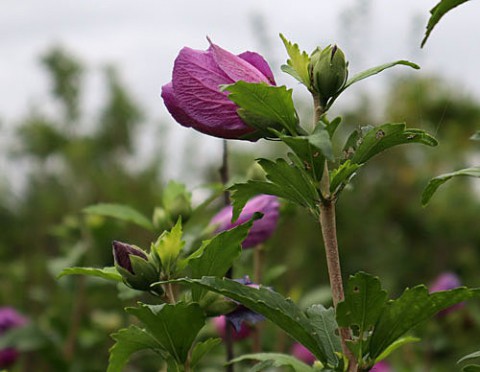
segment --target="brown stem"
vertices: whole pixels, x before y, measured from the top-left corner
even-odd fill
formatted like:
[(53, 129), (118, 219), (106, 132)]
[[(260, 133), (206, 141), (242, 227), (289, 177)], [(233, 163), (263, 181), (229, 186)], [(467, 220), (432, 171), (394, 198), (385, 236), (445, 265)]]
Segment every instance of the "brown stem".
[[(342, 275), (339, 254), (336, 227), (335, 201), (330, 194), (330, 182), (328, 168), (328, 162), (325, 160), (324, 172), (320, 184), (320, 191), (322, 195), (322, 199), (319, 205), (320, 213), (319, 222), (321, 227), (325, 249), (330, 283), (334, 308), (336, 309), (339, 302), (343, 301), (344, 295)], [(357, 363), (354, 356), (348, 348), (346, 340), (351, 339), (351, 333), (349, 329), (340, 327), (339, 331), (341, 340), (342, 350), (344, 354), (349, 360), (349, 372), (356, 372), (358, 368)], [(314, 125), (316, 126), (320, 120), (321, 115), (324, 113), (324, 107), (322, 106), (318, 95), (314, 95)]]
[(172, 283), (167, 283), (166, 286), (166, 293), (168, 298), (168, 302), (171, 304), (175, 305), (176, 304), (175, 295), (173, 289)]
[[(254, 248), (253, 256), (254, 276), (254, 282), (261, 285), (262, 280), (262, 276), (264, 253), (264, 249), (263, 245), (259, 245)], [(262, 324), (256, 324), (253, 326), (252, 339), (252, 353), (260, 353), (262, 350), (261, 338), (262, 338)]]
[[(226, 206), (230, 205), (230, 196), (228, 191), (226, 188), (229, 180), (228, 151), (227, 140), (223, 139), (222, 160), (222, 164), (219, 170), (221, 181), (223, 185), (224, 189), (224, 205)], [(226, 357), (228, 362), (234, 358), (233, 341), (232, 327), (229, 326), (228, 321), (225, 324), (225, 337)], [(224, 367), (226, 372), (234, 372), (234, 364), (228, 364)], [(228, 278), (233, 278), (233, 268), (231, 268), (227, 271), (226, 276)]]

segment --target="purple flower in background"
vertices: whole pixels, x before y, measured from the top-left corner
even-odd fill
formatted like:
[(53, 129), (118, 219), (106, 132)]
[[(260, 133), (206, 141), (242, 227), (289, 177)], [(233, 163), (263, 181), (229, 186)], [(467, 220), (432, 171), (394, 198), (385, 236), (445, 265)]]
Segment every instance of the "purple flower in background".
[[(430, 286), (430, 293), (449, 290), (457, 288), (461, 286), (461, 282), (458, 276), (451, 272), (444, 272), (438, 276)], [(445, 316), (450, 313), (462, 308), (466, 305), (462, 302), (454, 305), (450, 307), (439, 312), (438, 315), (439, 317)]]
[(383, 360), (374, 365), (371, 370), (373, 372), (393, 372), (393, 370), (388, 362), (387, 362)]
[(299, 343), (294, 343), (291, 349), (291, 353), (293, 356), (307, 364), (312, 365), (316, 360), (315, 356), (309, 351), (306, 347)]
[(225, 339), (226, 330), (226, 326), (229, 325), (232, 330), (232, 336), (233, 340), (238, 341), (246, 338), (250, 336), (251, 332), (251, 328), (245, 323), (242, 324), (238, 332), (229, 321), (228, 323), (225, 315), (214, 317), (213, 321), (216, 329), (219, 335), (223, 339)]
[[(0, 336), (9, 331), (10, 329), (23, 326), (27, 323), (27, 319), (21, 315), (14, 309), (10, 307), (0, 307)], [(0, 369), (6, 368), (10, 366), (15, 362), (18, 357), (18, 351), (14, 348), (10, 347), (5, 349), (0, 350)]]
[(222, 232), (233, 228), (250, 220), (257, 211), (264, 215), (261, 219), (254, 221), (253, 225), (249, 232), (247, 237), (241, 245), (244, 249), (253, 247), (264, 242), (272, 235), (276, 228), (279, 216), (279, 202), (277, 196), (265, 195), (258, 195), (247, 202), (238, 219), (233, 223), (231, 222), (233, 209), (231, 205), (224, 208), (210, 220), (210, 225), (214, 225), (218, 226), (215, 232)]
[(174, 63), (172, 81), (162, 87), (161, 95), (168, 110), (175, 120), (184, 126), (193, 128), (203, 133), (217, 137), (229, 139), (238, 139), (244, 135), (252, 133), (256, 130), (244, 123), (237, 114), (238, 107), (228, 99), (228, 92), (222, 92), (219, 86), (234, 83), (240, 80), (253, 83), (263, 82), (275, 86), (275, 81), (271, 70), (264, 58), (255, 52), (245, 52), (239, 55), (235, 55), (214, 44), (209, 39), (210, 47), (205, 51), (196, 50), (186, 47), (181, 50)]

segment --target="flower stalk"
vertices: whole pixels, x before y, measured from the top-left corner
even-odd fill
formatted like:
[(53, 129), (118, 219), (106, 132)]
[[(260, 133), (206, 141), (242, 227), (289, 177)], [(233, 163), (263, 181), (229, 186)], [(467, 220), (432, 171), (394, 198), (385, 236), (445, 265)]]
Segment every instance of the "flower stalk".
[[(334, 308), (336, 309), (339, 302), (344, 301), (344, 292), (338, 245), (336, 227), (335, 199), (329, 194), (330, 182), (328, 168), (328, 162), (325, 160), (324, 172), (320, 184), (320, 189), (322, 197), (319, 206), (320, 214), (319, 221), (322, 232), (330, 284)], [(349, 362), (349, 372), (357, 372), (357, 363), (354, 356), (349, 349), (346, 342), (351, 338), (350, 330), (345, 328), (339, 329), (343, 354), (346, 356)], [(318, 124), (324, 112), (319, 95), (314, 94), (314, 125)]]

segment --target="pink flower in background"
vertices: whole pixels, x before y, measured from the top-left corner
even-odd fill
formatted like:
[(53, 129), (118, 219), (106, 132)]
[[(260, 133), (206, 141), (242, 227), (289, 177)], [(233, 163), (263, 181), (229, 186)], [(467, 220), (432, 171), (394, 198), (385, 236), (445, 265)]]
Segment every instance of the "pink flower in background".
[(300, 360), (307, 364), (312, 365), (316, 360), (315, 356), (309, 351), (306, 347), (299, 343), (294, 343), (292, 346), (291, 350), (291, 354)]
[(389, 363), (383, 360), (374, 365), (371, 370), (371, 372), (393, 372), (393, 370)]
[(181, 50), (174, 63), (172, 81), (162, 87), (161, 95), (168, 110), (175, 120), (184, 126), (193, 128), (203, 133), (217, 137), (229, 139), (237, 139), (256, 130), (244, 123), (237, 114), (238, 107), (228, 99), (228, 92), (222, 92), (219, 86), (234, 83), (240, 80), (253, 83), (266, 83), (275, 86), (275, 81), (271, 70), (264, 58), (255, 52), (245, 52), (239, 55), (234, 55), (209, 41), (211, 46), (205, 51), (196, 50), (185, 47)]
[(223, 339), (225, 339), (226, 328), (227, 324), (231, 327), (232, 333), (232, 338), (236, 341), (244, 339), (250, 336), (251, 332), (250, 327), (246, 323), (242, 323), (240, 330), (238, 332), (235, 328), (231, 323), (227, 322), (227, 319), (225, 315), (214, 317), (213, 321), (218, 334)]
[[(2, 335), (10, 330), (10, 329), (23, 326), (27, 323), (27, 319), (21, 315), (14, 309), (10, 307), (0, 307), (0, 335)], [(18, 357), (18, 352), (14, 347), (11, 347), (0, 350), (0, 369), (7, 368), (14, 364)]]
[(210, 220), (210, 225), (217, 226), (216, 232), (226, 231), (246, 222), (253, 217), (256, 212), (260, 212), (264, 215), (261, 219), (254, 221), (253, 225), (242, 245), (243, 248), (251, 248), (266, 241), (272, 235), (276, 228), (279, 216), (279, 209), (280, 205), (277, 197), (269, 195), (258, 195), (247, 202), (238, 219), (233, 224), (231, 221), (233, 208), (230, 206), (225, 207), (216, 215)]
[[(458, 276), (451, 272), (444, 272), (438, 276), (430, 286), (430, 293), (449, 290), (457, 288), (461, 286), (461, 282)], [(446, 309), (439, 312), (438, 315), (440, 317), (448, 315), (450, 313), (462, 308), (466, 305), (462, 302), (454, 305)]]

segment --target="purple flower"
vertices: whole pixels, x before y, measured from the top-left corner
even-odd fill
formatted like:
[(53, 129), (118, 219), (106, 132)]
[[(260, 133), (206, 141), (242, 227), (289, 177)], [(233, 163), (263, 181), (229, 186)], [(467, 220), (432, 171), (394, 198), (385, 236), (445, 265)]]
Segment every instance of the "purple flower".
[[(14, 309), (10, 307), (0, 307), (0, 336), (5, 333), (9, 331), (10, 329), (23, 326), (27, 323), (27, 319), (21, 315)], [(11, 347), (0, 350), (0, 369), (6, 368), (11, 366), (15, 362), (18, 357), (18, 352), (14, 347)]]
[(233, 224), (231, 221), (233, 208), (230, 206), (225, 207), (216, 215), (210, 220), (210, 225), (217, 225), (215, 232), (222, 232), (233, 228), (250, 220), (257, 211), (264, 215), (261, 219), (254, 221), (253, 225), (242, 245), (244, 249), (253, 247), (266, 241), (273, 233), (276, 228), (279, 216), (279, 202), (277, 196), (265, 195), (258, 195), (247, 202), (238, 219)]
[(371, 372), (393, 372), (393, 370), (388, 362), (387, 362), (383, 360), (374, 365), (371, 370)]
[(230, 322), (227, 322), (227, 319), (225, 315), (214, 317), (213, 321), (216, 329), (219, 335), (223, 339), (225, 339), (226, 331), (227, 326), (231, 327), (232, 337), (235, 341), (241, 340), (246, 338), (250, 336), (251, 332), (251, 328), (245, 323), (242, 324), (240, 330), (238, 331), (234, 328)]
[(237, 56), (214, 44), (209, 39), (210, 47), (205, 51), (196, 50), (185, 47), (181, 50), (174, 63), (172, 81), (162, 87), (161, 95), (168, 110), (175, 120), (184, 126), (193, 128), (203, 133), (217, 137), (229, 139), (238, 139), (244, 135), (252, 133), (256, 130), (244, 123), (237, 114), (238, 107), (228, 99), (228, 92), (222, 92), (219, 86), (234, 83), (240, 80), (253, 83), (263, 82), (275, 86), (275, 81), (271, 70), (264, 58), (255, 52), (245, 52)]
[(316, 360), (316, 358), (306, 347), (299, 343), (294, 343), (291, 349), (291, 353), (293, 356), (307, 364), (312, 365)]
[[(430, 293), (449, 290), (457, 288), (461, 286), (461, 282), (458, 276), (451, 272), (444, 272), (438, 276), (430, 286)], [(450, 313), (462, 308), (466, 305), (462, 302), (454, 305), (450, 307), (439, 312), (437, 316), (441, 317), (445, 316)]]

